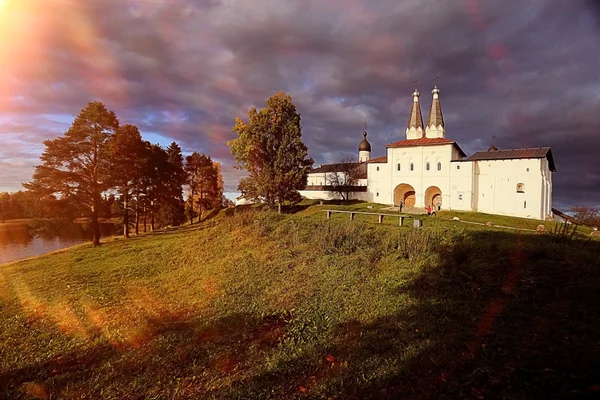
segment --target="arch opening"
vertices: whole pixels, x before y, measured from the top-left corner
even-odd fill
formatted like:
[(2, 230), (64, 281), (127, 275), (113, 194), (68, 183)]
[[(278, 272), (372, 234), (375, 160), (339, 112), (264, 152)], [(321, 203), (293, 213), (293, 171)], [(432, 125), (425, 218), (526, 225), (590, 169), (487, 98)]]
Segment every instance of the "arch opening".
[(405, 207), (413, 207), (416, 201), (415, 190), (411, 185), (407, 184), (399, 184), (394, 190), (394, 205), (397, 206), (399, 205), (401, 200), (403, 201)]
[(426, 190), (425, 195), (425, 207), (430, 206), (431, 206), (437, 210), (437, 209), (441, 207), (442, 197), (442, 193), (440, 189), (436, 186), (431, 186)]

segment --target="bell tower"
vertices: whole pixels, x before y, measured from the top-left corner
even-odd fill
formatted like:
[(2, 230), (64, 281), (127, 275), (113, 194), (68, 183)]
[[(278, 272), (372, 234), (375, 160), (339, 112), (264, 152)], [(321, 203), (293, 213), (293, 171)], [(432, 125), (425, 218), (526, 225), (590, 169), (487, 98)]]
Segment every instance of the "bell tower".
[(406, 139), (419, 139), (423, 137), (424, 132), (424, 128), (421, 110), (419, 100), (420, 94), (417, 87), (418, 81), (415, 81), (415, 89), (412, 94), (413, 98), (413, 103), (412, 105), (406, 130)]

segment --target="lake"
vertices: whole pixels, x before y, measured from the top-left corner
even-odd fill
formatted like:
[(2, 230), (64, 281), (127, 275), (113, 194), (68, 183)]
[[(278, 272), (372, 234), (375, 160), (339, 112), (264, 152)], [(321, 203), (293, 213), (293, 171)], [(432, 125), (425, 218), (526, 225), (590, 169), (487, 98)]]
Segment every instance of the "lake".
[[(54, 251), (90, 241), (92, 236), (90, 227), (86, 224), (78, 223), (66, 223), (34, 222), (30, 225), (26, 223), (12, 222), (0, 223), (0, 264), (30, 257)], [(101, 224), (101, 236), (105, 237), (120, 234), (119, 227), (114, 224)]]

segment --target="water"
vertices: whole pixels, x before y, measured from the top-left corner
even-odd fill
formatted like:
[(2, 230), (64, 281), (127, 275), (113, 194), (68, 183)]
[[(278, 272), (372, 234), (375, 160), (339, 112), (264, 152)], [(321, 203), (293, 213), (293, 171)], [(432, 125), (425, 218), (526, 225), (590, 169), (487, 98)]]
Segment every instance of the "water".
[[(41, 225), (38, 223), (32, 224), (37, 226), (31, 226), (25, 223), (12, 223), (0, 223), (0, 264), (30, 257), (54, 251), (90, 241), (92, 236), (90, 227), (79, 223), (66, 223), (54, 224), (46, 222)], [(118, 233), (118, 227), (113, 224), (101, 224), (101, 236), (110, 236)]]

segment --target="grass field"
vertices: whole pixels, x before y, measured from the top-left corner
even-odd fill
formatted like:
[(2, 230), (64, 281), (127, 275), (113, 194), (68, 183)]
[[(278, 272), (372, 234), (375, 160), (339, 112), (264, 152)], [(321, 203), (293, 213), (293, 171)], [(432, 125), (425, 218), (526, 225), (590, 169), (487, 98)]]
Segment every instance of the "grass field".
[(397, 227), (392, 219), (379, 226), (374, 216), (360, 216), (352, 222), (340, 214), (325, 222), (324, 208), (365, 210), (365, 204), (342, 206), (303, 203), (284, 216), (252, 209), (223, 211), (201, 224), (161, 231), (128, 240), (116, 238), (97, 249), (82, 247), (0, 267), (0, 397), (8, 399), (31, 398), (64, 399), (288, 399), (449, 398), (504, 399), (597, 398), (600, 390), (600, 243), (581, 235), (519, 233), (425, 217), (425, 228)]

